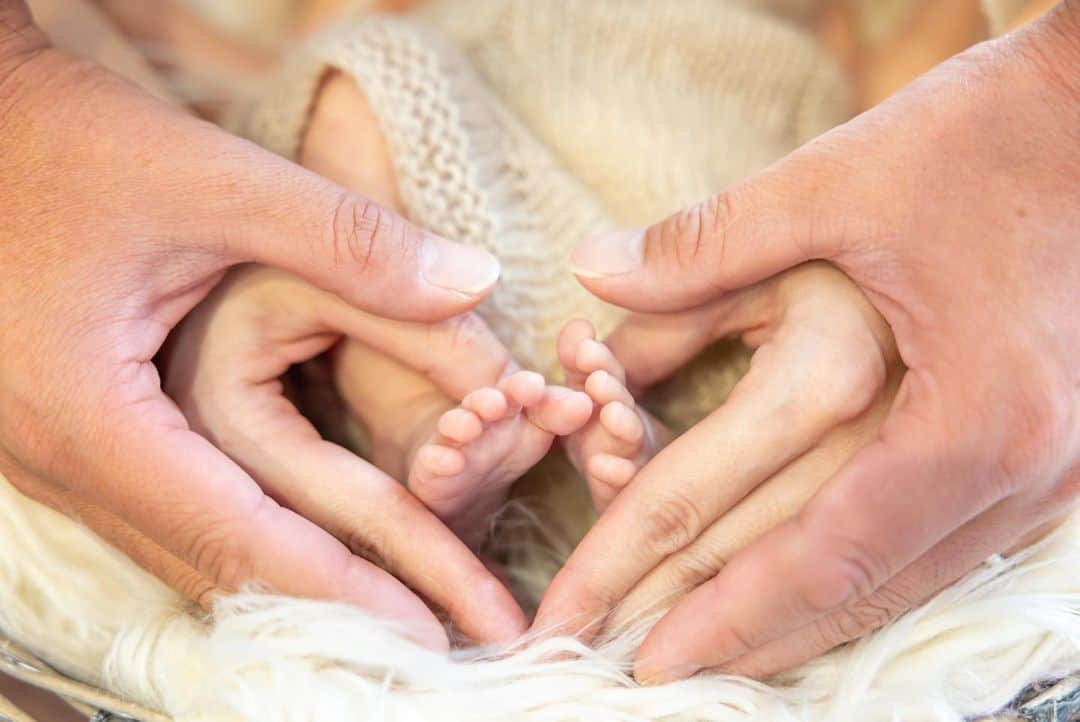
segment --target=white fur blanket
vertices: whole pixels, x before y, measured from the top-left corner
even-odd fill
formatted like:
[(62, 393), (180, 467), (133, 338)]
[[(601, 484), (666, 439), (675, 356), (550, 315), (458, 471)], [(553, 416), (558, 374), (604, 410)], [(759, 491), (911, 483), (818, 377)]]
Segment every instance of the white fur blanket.
[(638, 688), (626, 673), (642, 629), (593, 650), (568, 637), (513, 649), (460, 651), (450, 659), (419, 649), (395, 634), (393, 629), (350, 607), (249, 593), (221, 601), (212, 620), (201, 618), (182, 600), (74, 522), (19, 495), (6, 481), (0, 481), (0, 630), (64, 672), (165, 713), (179, 722), (338, 720), (593, 722), (732, 720), (955, 720), (989, 713), (1007, 704), (1026, 684), (1080, 669), (1080, 517), (1075, 516), (1048, 541), (1012, 560), (993, 559), (924, 606), (856, 644), (839, 649), (767, 686), (736, 678), (706, 677), (660, 687)]

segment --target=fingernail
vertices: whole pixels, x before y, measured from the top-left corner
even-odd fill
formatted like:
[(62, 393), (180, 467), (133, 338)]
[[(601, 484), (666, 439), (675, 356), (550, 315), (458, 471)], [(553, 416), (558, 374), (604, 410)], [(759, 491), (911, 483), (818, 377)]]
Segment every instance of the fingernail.
[(437, 287), (470, 296), (480, 295), (495, 285), (500, 275), (500, 265), (496, 258), (489, 253), (481, 249), (453, 242), (428, 234), (422, 244), (420, 252), (420, 266), (421, 274), (425, 281)]
[(658, 686), (686, 679), (701, 671), (702, 667), (694, 664), (683, 664), (669, 667), (646, 667), (635, 671), (635, 677), (639, 684), (646, 686)]
[(645, 234), (643, 230), (639, 230), (613, 232), (587, 240), (578, 245), (570, 258), (570, 270), (577, 276), (588, 279), (594, 279), (627, 274), (642, 266), (643, 258)]

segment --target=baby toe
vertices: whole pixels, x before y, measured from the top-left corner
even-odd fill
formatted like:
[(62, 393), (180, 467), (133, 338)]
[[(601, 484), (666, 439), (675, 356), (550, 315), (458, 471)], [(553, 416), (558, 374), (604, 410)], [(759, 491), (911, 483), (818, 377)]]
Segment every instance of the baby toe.
[(583, 373), (591, 373), (602, 369), (618, 379), (620, 383), (625, 384), (625, 371), (622, 365), (606, 345), (593, 339), (588, 339), (581, 342), (578, 348), (576, 359), (576, 365)]
[(429, 444), (422, 447), (417, 453), (415, 463), (418, 469), (422, 471), (425, 475), (438, 477), (458, 475), (464, 470), (466, 463), (465, 457), (459, 450), (436, 444)]
[(620, 402), (632, 408), (637, 404), (624, 384), (616, 377), (604, 370), (598, 370), (590, 374), (586, 381), (584, 390), (598, 406), (602, 407), (613, 402)]
[(533, 406), (528, 408), (529, 419), (541, 429), (555, 435), (565, 436), (580, 430), (591, 418), (594, 406), (591, 399), (585, 393), (558, 386), (551, 386), (546, 389), (541, 400)]
[(628, 445), (639, 448), (644, 438), (644, 426), (638, 414), (626, 405), (618, 401), (613, 401), (602, 408), (599, 417), (601, 425), (610, 435)]
[(586, 375), (577, 366), (577, 360), (578, 350), (582, 342), (595, 339), (595, 330), (589, 322), (580, 319), (570, 321), (564, 326), (557, 339), (556, 348), (558, 358), (566, 373), (566, 383), (572, 387), (579, 390), (584, 383)]
[(586, 466), (586, 477), (589, 489), (598, 513), (602, 513), (626, 486), (632, 481), (638, 470), (637, 465), (625, 458), (604, 454), (598, 454), (590, 458)]
[(629, 459), (608, 454), (596, 454), (588, 460), (586, 470), (588, 476), (597, 481), (620, 490), (631, 481), (638, 471), (638, 465)]
[(470, 410), (458, 407), (443, 414), (437, 424), (437, 430), (440, 435), (452, 441), (463, 444), (471, 442), (481, 435), (484, 427), (480, 418)]
[(499, 388), (506, 396), (510, 402), (521, 407), (528, 407), (536, 404), (544, 398), (546, 382), (541, 374), (529, 371), (522, 371), (513, 374), (500, 382)]
[(506, 396), (496, 388), (482, 388), (468, 394), (462, 402), (461, 406), (477, 415), (481, 420), (488, 423), (499, 420), (506, 415), (508, 404)]

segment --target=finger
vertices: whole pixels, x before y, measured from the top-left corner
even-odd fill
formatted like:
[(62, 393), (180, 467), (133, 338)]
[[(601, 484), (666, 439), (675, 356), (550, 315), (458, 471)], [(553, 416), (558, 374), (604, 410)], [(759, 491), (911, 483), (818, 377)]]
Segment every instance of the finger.
[[(661, 451), (635, 478), (595, 524), (551, 584), (536, 618), (541, 628), (592, 622), (609, 611), (652, 569), (693, 542), (712, 523), (758, 485), (815, 444), (829, 429), (861, 413), (877, 391), (877, 387), (858, 388), (855, 396), (843, 387), (822, 397), (821, 385), (835, 373), (832, 355), (798, 341), (763, 346), (754, 356), (750, 372), (742, 379), (723, 406)], [(627, 545), (640, 551), (630, 556), (621, 552)]]
[[(688, 664), (699, 668), (723, 665), (820, 618), (865, 599), (947, 535), (1001, 499), (1004, 487), (989, 468), (979, 463), (980, 453), (954, 443), (947, 460), (941, 457), (937, 441), (953, 435), (902, 408), (883, 426), (882, 438), (860, 452), (836, 474), (794, 520), (780, 526), (737, 555), (716, 577), (693, 591), (657, 624), (641, 651), (643, 679), (660, 679), (677, 665), (683, 674)], [(975, 489), (971, 482), (972, 468), (986, 476)], [(703, 628), (700, 622), (706, 612), (715, 622)]]
[(190, 431), (176, 408), (168, 406), (165, 400), (151, 399), (117, 409), (114, 400), (102, 401), (100, 408), (116, 410), (102, 415), (101, 424), (110, 430), (110, 444), (81, 457), (81, 474), (65, 474), (65, 478), (85, 479), (77, 490), (92, 504), (130, 522), (132, 526), (224, 590), (234, 591), (246, 582), (258, 581), (278, 593), (346, 601), (401, 624), (417, 641), (436, 648), (446, 648), (445, 632), (425, 605), (398, 580), (348, 551), (341, 543), (313, 523), (270, 500), (253, 480), (205, 439)]
[[(507, 590), (456, 536), (398, 482), (345, 449), (319, 439), (313, 427), (279, 396), (274, 400), (259, 396), (275, 394), (275, 389), (251, 390), (230, 399), (228, 421), (215, 421), (210, 433), (222, 440), (222, 447), (257, 479), (279, 501), (343, 541), (352, 552), (372, 557), (448, 613), (466, 635), (483, 642), (504, 641), (520, 635), (525, 625), (523, 614)], [(260, 413), (265, 417), (272, 404), (279, 404), (280, 420), (273, 424), (255, 422)]]
[(630, 314), (604, 342), (624, 367), (628, 385), (635, 393), (665, 379), (720, 338), (737, 335), (766, 325), (772, 320), (774, 284), (766, 282), (735, 293), (728, 294), (717, 300), (686, 311), (664, 314)]
[[(516, 368), (507, 350), (479, 316), (471, 312), (433, 323), (418, 323), (392, 320), (356, 309), (338, 297), (314, 287), (293, 275), (266, 268), (250, 267), (232, 271), (225, 283), (206, 304), (228, 304), (229, 318), (242, 316), (250, 333), (241, 339), (234, 333), (218, 333), (214, 337), (232, 348), (223, 357), (230, 359), (245, 348), (262, 348), (256, 334), (265, 326), (264, 318), (290, 319), (288, 329), (299, 336), (298, 328), (309, 336), (317, 330), (345, 336), (363, 344), (366, 349), (356, 349), (354, 344), (344, 344), (337, 357), (355, 355), (357, 363), (343, 363), (349, 371), (362, 373), (364, 365), (376, 357), (368, 348), (391, 358), (426, 378), (449, 397), (459, 400), (474, 389), (493, 385)], [(293, 352), (280, 365), (267, 369), (261, 381), (276, 377), (291, 365), (307, 359)], [(339, 375), (337, 380), (347, 385), (351, 379)]]
[(635, 311), (664, 312), (691, 308), (815, 258), (830, 259), (840, 251), (840, 220), (832, 184), (808, 162), (814, 151), (805, 149), (743, 183), (646, 229), (613, 233), (584, 241), (571, 257), (572, 269), (584, 286), (600, 298)]
[[(175, 163), (177, 187), (221, 190), (180, 197), (171, 210), (177, 236), (197, 239), (232, 263), (257, 262), (291, 272), (361, 309), (387, 317), (417, 321), (438, 321), (471, 309), (490, 293), (500, 274), (497, 260), (484, 250), (446, 240), (422, 230), (392, 212), (360, 196), (348, 192), (312, 172), (239, 139), (215, 132), (198, 134), (202, 145), (197, 164), (190, 158), (166, 158), (161, 161)], [(215, 218), (217, 233), (209, 235), (199, 219)]]
[(927, 600), (996, 553), (1005, 552), (1027, 529), (1035, 527), (1030, 520), (1043, 515), (1033, 515), (1020, 504), (1007, 500), (999, 503), (949, 536), (869, 596), (848, 607), (830, 613), (780, 639), (775, 640), (727, 664), (719, 671), (760, 679), (764, 679), (814, 658), (841, 644), (860, 638)]
[(320, 296), (321, 309), (318, 313), (328, 325), (422, 375), (449, 397), (460, 401), (473, 390), (493, 386), (517, 368), (508, 351), (478, 315), (468, 313), (430, 324), (395, 321), (358, 311), (332, 296), (316, 291)]
[(885, 395), (871, 410), (851, 422), (832, 429), (814, 449), (800, 456), (751, 492), (717, 520), (692, 544), (667, 558), (640, 581), (619, 605), (608, 625), (608, 631), (626, 628), (647, 615), (674, 604), (693, 589), (715, 576), (738, 551), (797, 514), (821, 487), (830, 478), (863, 446), (873, 441), (890, 405), (892, 393)]

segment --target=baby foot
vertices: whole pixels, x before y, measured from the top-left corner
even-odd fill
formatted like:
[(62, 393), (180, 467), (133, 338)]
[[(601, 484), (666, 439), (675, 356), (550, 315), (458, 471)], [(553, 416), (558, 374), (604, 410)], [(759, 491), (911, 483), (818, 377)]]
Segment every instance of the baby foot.
[(407, 484), (413, 493), (474, 549), (483, 542), (491, 518), (506, 500), (510, 486), (546, 455), (556, 436), (577, 432), (592, 415), (592, 403), (586, 394), (561, 387), (547, 386), (542, 376), (533, 372), (517, 372), (502, 380), (497, 386), (472, 391), (459, 406), (444, 413), (438, 421), (436, 433), (416, 453)]
[(649, 460), (672, 439), (672, 434), (658, 420), (637, 404), (627, 388), (624, 369), (607, 346), (596, 340), (594, 328), (586, 321), (577, 320), (566, 324), (557, 341), (558, 356), (566, 374), (567, 385), (572, 389), (584, 391), (594, 403), (594, 413), (588, 422), (579, 430), (563, 439), (563, 444), (573, 464), (586, 479), (598, 513), (602, 511)]

